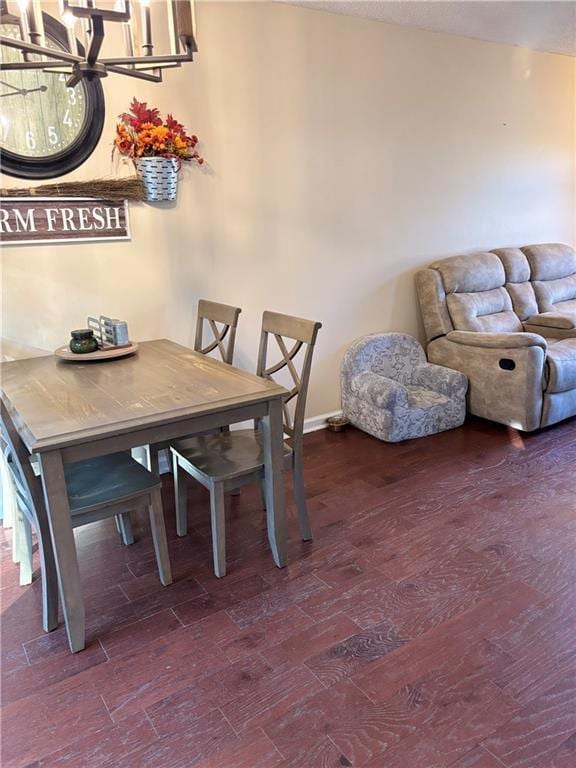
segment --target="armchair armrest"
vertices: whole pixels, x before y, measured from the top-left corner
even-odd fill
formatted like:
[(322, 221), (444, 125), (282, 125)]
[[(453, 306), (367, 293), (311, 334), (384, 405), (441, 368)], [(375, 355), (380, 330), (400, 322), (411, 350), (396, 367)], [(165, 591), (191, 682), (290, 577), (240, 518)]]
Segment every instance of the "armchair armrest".
[(453, 396), (456, 394), (465, 394), (468, 387), (468, 378), (462, 373), (453, 369), (431, 363), (424, 364), (426, 365), (416, 367), (410, 371), (409, 384), (425, 388), (446, 396)]
[(538, 313), (530, 317), (525, 322), (526, 324), (532, 326), (541, 326), (544, 328), (553, 328), (565, 330), (569, 330), (576, 329), (576, 314), (566, 314), (555, 312)]
[(543, 337), (535, 333), (521, 332), (493, 333), (466, 331), (452, 331), (447, 334), (445, 338), (450, 341), (465, 346), (469, 346), (490, 349), (516, 349), (530, 347), (540, 347), (545, 351), (547, 348), (547, 342)]
[(370, 371), (366, 371), (351, 378), (350, 383), (350, 393), (363, 399), (369, 401), (375, 406), (380, 408), (389, 409), (399, 405), (406, 404), (407, 400), (406, 391), (404, 387), (393, 380)]

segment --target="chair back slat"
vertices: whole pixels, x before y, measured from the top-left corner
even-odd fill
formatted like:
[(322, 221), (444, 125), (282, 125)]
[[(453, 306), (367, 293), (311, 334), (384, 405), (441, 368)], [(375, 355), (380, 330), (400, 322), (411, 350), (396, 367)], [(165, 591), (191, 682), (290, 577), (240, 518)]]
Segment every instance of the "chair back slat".
[(2, 442), (2, 449), (15, 487), (18, 504), (23, 513), (34, 523), (38, 513), (43, 510), (44, 501), (40, 478), (36, 476), (30, 462), (29, 454), (22, 441), (3, 402), (1, 406)]
[[(293, 449), (299, 449), (302, 442), (306, 400), (314, 348), (318, 332), (322, 326), (321, 323), (301, 318), (266, 311), (263, 315), (257, 370), (258, 375), (271, 380), (281, 370), (286, 369), (292, 381), (288, 395), (283, 402), (283, 412), (284, 432), (293, 440)], [(291, 400), (296, 400), (292, 413), (289, 407)], [(291, 347), (285, 342), (286, 338), (295, 342)], [(272, 348), (274, 353), (274, 362), (269, 360), (272, 356)], [(274, 342), (273, 348), (270, 339)], [(303, 353), (299, 356), (301, 349)]]
[[(217, 348), (223, 362), (231, 365), (233, 360), (238, 317), (241, 312), (240, 308), (201, 299), (198, 304), (196, 331), (194, 350), (203, 354), (209, 354)], [(211, 339), (204, 345), (204, 327), (209, 327)], [(217, 324), (221, 325), (220, 329)]]

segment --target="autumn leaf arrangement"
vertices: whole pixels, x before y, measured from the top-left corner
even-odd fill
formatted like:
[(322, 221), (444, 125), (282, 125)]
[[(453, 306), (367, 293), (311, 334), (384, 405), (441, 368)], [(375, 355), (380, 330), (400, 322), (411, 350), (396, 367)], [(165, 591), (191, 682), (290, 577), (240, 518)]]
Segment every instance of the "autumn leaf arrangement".
[(149, 108), (147, 102), (140, 102), (134, 97), (127, 112), (119, 116), (114, 143), (114, 151), (133, 160), (154, 157), (174, 158), (179, 161), (192, 162), (202, 165), (205, 161), (196, 150), (198, 139), (196, 135), (189, 135), (183, 125), (176, 120), (170, 113), (163, 120), (157, 108)]

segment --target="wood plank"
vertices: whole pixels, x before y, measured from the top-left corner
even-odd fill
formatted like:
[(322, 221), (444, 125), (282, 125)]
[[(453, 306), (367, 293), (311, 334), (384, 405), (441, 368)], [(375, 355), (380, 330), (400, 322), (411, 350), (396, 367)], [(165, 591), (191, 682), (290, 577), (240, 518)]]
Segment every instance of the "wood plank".
[(575, 726), (576, 669), (571, 668), (562, 680), (546, 692), (534, 699), (491, 736), (483, 741), (482, 745), (495, 756), (508, 768), (524, 768), (528, 765), (537, 766), (551, 755), (573, 735)]

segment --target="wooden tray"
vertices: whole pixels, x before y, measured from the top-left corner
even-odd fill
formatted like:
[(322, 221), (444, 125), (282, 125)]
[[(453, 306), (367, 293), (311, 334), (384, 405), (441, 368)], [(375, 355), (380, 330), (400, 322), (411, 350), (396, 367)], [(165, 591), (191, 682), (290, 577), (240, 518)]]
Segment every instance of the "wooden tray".
[(100, 349), (90, 353), (72, 353), (67, 344), (55, 350), (54, 355), (59, 358), (66, 361), (79, 363), (103, 361), (124, 357), (136, 353), (138, 349), (138, 343), (134, 342), (130, 342), (128, 346), (113, 348)]

